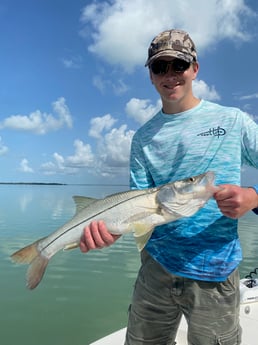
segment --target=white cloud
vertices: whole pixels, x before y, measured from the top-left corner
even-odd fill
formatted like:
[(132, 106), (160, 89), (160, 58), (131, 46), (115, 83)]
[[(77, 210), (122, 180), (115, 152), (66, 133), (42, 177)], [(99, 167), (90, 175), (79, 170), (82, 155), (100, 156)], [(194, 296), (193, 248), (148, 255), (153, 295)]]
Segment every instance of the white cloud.
[(26, 159), (22, 159), (21, 163), (20, 161), (20, 166), (19, 170), (22, 172), (27, 173), (33, 173), (34, 171), (29, 165), (29, 161)]
[(74, 150), (74, 154), (69, 156), (65, 157), (59, 153), (55, 152), (53, 155), (53, 160), (45, 163), (41, 165), (41, 170), (44, 174), (48, 175), (59, 174), (74, 174), (79, 171), (80, 168), (90, 168), (94, 167), (94, 158), (95, 158), (90, 145), (88, 144), (84, 144), (81, 140), (77, 139), (73, 142)]
[(46, 175), (53, 175), (58, 173), (57, 165), (53, 162), (46, 162), (41, 165), (41, 171)]
[(258, 93), (255, 93), (253, 94), (242, 96), (239, 97), (239, 100), (246, 100), (257, 99), (258, 97)]
[(6, 154), (9, 150), (7, 146), (6, 146), (2, 143), (2, 139), (0, 136), (0, 156), (2, 156)]
[(146, 99), (142, 99), (132, 98), (126, 105), (125, 111), (129, 117), (134, 119), (137, 122), (141, 124), (141, 125), (147, 121), (157, 113), (161, 108), (161, 100), (157, 101), (156, 105), (152, 105), (150, 100)]
[(118, 79), (117, 81), (116, 79), (116, 84), (112, 83), (112, 88), (116, 96), (117, 94), (118, 96), (123, 94), (127, 92), (129, 89), (128, 85), (126, 85), (124, 81), (122, 79)]
[(93, 167), (94, 163), (94, 155), (92, 152), (91, 146), (88, 144), (84, 144), (81, 140), (77, 139), (73, 142), (74, 150), (74, 154), (69, 156), (65, 157), (59, 153), (55, 152), (53, 155), (53, 160), (45, 163), (41, 165), (41, 170), (44, 174), (48, 175), (59, 174), (75, 174), (81, 168)]
[(129, 88), (121, 78), (120, 79), (116, 79), (115, 82), (110, 79), (105, 79), (101, 74), (94, 76), (93, 80), (93, 84), (103, 95), (106, 91), (111, 89), (114, 93), (116, 95), (121, 95), (127, 92)]
[(196, 97), (212, 101), (215, 101), (220, 100), (220, 96), (215, 89), (215, 87), (213, 86), (209, 86), (202, 80), (194, 80), (193, 83), (193, 92)]
[(68, 107), (67, 107), (65, 99), (62, 97), (56, 101), (52, 103), (53, 110), (56, 114), (56, 117), (51, 114), (43, 113), (39, 110), (34, 111), (28, 115), (13, 115), (3, 120), (0, 124), (0, 129), (4, 129), (7, 128), (13, 130), (24, 131), (31, 132), (35, 134), (45, 134), (51, 131), (55, 131), (65, 126), (71, 129), (72, 125), (72, 118)]
[(103, 95), (108, 86), (108, 82), (101, 77), (100, 75), (96, 75), (97, 76), (94, 76), (93, 80), (93, 84)]
[(123, 125), (119, 128), (114, 128), (108, 133), (104, 136), (103, 140), (99, 146), (98, 152), (98, 156), (101, 157), (101, 161), (105, 163), (108, 166), (116, 167), (121, 166), (128, 166), (131, 142), (134, 131), (130, 130), (127, 130), (127, 125)]
[(131, 142), (134, 131), (128, 130), (126, 125), (123, 125), (119, 128), (113, 128), (104, 135), (100, 136), (100, 135), (94, 136), (97, 140), (95, 153), (92, 150), (92, 146), (78, 139), (74, 141), (74, 154), (66, 157), (56, 152), (52, 155), (53, 160), (42, 164), (41, 169), (43, 173), (47, 175), (60, 174), (75, 174), (81, 169), (85, 169), (89, 172), (103, 176), (112, 176), (121, 175), (121, 171), (128, 173), (129, 158)]
[(74, 145), (75, 149), (74, 155), (68, 156), (64, 161), (66, 166), (75, 167), (83, 167), (92, 166), (92, 164), (94, 160), (94, 156), (92, 152), (91, 147), (89, 144), (84, 144), (80, 139), (79, 141), (78, 139), (74, 141)]
[[(206, 49), (211, 47), (215, 48), (218, 43), (224, 39), (235, 40), (238, 44), (250, 38), (245, 29), (245, 24), (255, 16), (245, 3), (244, 0), (212, 0), (206, 1), (200, 0), (196, 0), (193, 7), (193, 0), (160, 0), (157, 7), (157, 0), (115, 0), (109, 3), (104, 1), (98, 2), (94, 2), (85, 6), (82, 14), (81, 21), (85, 26), (84, 33), (88, 40), (91, 34), (92, 42), (89, 47), (89, 50), (111, 64), (122, 66), (126, 71), (131, 71), (138, 65), (144, 65), (146, 58), (146, 52), (150, 41), (157, 33), (172, 27), (182, 28), (190, 32), (201, 54)], [(196, 18), (201, 18), (201, 20), (196, 21)]]
[(57, 129), (64, 125), (67, 125), (68, 128), (72, 128), (72, 119), (69, 108), (68, 107), (66, 104), (66, 102), (65, 98), (61, 97), (56, 101), (52, 103), (53, 108), (56, 113), (59, 117), (56, 121), (53, 121), (53, 127), (54, 129), (56, 124)]
[(101, 117), (96, 117), (91, 119), (90, 124), (89, 136), (96, 138), (100, 138), (102, 134), (102, 133), (105, 129), (106, 131), (113, 127), (114, 124), (117, 120), (113, 118), (110, 114), (107, 114)]
[(79, 170), (76, 168), (72, 168), (68, 166), (65, 165), (65, 158), (61, 155), (57, 153), (54, 153), (53, 156), (53, 161), (50, 161), (42, 164), (41, 167), (41, 171), (46, 175), (65, 174), (74, 174)]
[(64, 58), (61, 60), (65, 68), (70, 69), (77, 69), (81, 68), (82, 60), (82, 58), (80, 56), (78, 57)]

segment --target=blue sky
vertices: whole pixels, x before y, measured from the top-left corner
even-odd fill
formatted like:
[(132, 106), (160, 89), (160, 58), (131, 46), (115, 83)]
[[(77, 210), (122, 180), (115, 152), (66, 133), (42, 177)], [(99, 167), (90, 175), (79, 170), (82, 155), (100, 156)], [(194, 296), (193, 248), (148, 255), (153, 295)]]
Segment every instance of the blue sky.
[[(247, 112), (258, 122), (258, 62), (258, 2), (254, 0), (247, 1), (237, 0), (195, 0), (169, 0), (111, 0), (107, 1), (57, 0), (0, 0), (0, 42), (1, 46), (0, 83), (0, 182), (19, 182), (102, 183), (128, 183), (128, 163), (131, 138), (136, 129), (160, 109), (159, 97), (149, 80), (148, 71), (144, 66), (149, 43), (156, 34), (169, 28), (180, 28), (189, 32), (197, 45), (200, 67), (198, 78), (194, 84), (194, 92), (196, 96), (226, 105), (238, 107)], [(257, 170), (244, 169), (242, 182), (257, 183)]]

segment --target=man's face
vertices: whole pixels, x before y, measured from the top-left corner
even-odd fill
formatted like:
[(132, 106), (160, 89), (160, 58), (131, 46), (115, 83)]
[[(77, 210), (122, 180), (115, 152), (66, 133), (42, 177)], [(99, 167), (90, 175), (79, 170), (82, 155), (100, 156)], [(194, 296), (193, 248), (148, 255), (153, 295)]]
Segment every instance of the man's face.
[(160, 95), (163, 101), (168, 102), (175, 102), (179, 101), (188, 96), (192, 95), (192, 82), (196, 77), (198, 72), (199, 66), (197, 62), (193, 62), (192, 64), (187, 64), (185, 61), (169, 57), (163, 56), (165, 57), (159, 57), (150, 67), (150, 77), (152, 82), (156, 88)]

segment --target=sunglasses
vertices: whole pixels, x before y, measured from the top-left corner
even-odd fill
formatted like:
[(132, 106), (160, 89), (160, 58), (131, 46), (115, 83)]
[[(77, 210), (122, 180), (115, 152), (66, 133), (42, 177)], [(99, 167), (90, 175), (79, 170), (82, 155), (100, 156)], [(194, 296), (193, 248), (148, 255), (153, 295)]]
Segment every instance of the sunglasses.
[(182, 73), (186, 71), (190, 66), (191, 63), (185, 61), (180, 59), (173, 59), (172, 61), (160, 60), (153, 62), (150, 66), (151, 71), (155, 74), (158, 75), (166, 74), (168, 72), (170, 64), (175, 73)]

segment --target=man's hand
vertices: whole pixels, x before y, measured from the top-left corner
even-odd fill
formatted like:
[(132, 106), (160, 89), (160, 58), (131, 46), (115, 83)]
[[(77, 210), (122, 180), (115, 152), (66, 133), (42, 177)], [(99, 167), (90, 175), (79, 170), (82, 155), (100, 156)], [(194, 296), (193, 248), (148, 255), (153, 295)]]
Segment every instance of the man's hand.
[(258, 205), (258, 198), (257, 194), (254, 189), (250, 188), (244, 188), (234, 185), (224, 184), (226, 185), (220, 185), (221, 190), (215, 193), (214, 196), (220, 210), (224, 215), (230, 218), (236, 219), (241, 217), (247, 212), (257, 207)]
[(109, 232), (108, 231), (104, 222), (102, 221), (94, 221), (84, 228), (83, 234), (80, 241), (80, 250), (85, 253), (93, 249), (100, 249), (104, 247), (106, 247), (113, 244), (120, 236), (121, 235), (113, 235)]

